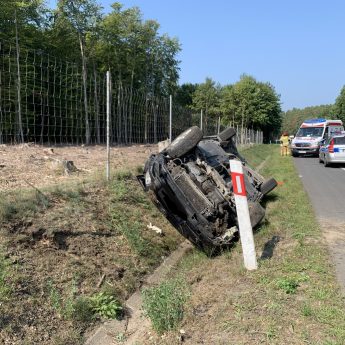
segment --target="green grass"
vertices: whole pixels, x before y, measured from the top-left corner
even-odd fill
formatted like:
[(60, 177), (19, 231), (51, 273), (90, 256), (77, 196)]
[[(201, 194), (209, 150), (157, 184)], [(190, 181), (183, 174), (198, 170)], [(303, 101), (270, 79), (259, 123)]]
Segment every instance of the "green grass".
[[(112, 219), (112, 224), (117, 231), (124, 236), (127, 242), (133, 251), (144, 259), (150, 265), (156, 265), (160, 257), (165, 254), (163, 249), (160, 244), (161, 240), (158, 236), (153, 237), (148, 235), (149, 231), (146, 226), (150, 221), (143, 222), (144, 219), (150, 217), (156, 219), (161, 219), (162, 217), (151, 201), (141, 188), (130, 172), (122, 171), (116, 174), (110, 185), (112, 199), (110, 205), (110, 212)], [(172, 238), (166, 238), (165, 241), (170, 246), (176, 247)]]
[(100, 292), (96, 293), (91, 296), (82, 296), (78, 295), (75, 281), (72, 281), (71, 286), (65, 291), (60, 291), (52, 281), (48, 281), (47, 287), (51, 308), (54, 309), (59, 317), (65, 320), (77, 321), (85, 323), (97, 318), (112, 319), (118, 318), (122, 315), (123, 309), (122, 305), (115, 296), (105, 292)]
[(11, 293), (11, 287), (9, 283), (8, 282), (8, 278), (11, 274), (10, 265), (9, 261), (5, 258), (2, 252), (0, 250), (0, 305), (7, 299), (8, 299)]
[(184, 307), (188, 297), (188, 293), (185, 281), (180, 278), (178, 279), (171, 279), (161, 283), (157, 286), (151, 287), (143, 290), (143, 308), (145, 313), (151, 320), (153, 329), (160, 334), (164, 333), (164, 332), (176, 329), (183, 317)]
[(48, 197), (44, 194), (35, 190), (25, 190), (27, 191), (14, 192), (7, 195), (3, 195), (0, 201), (0, 222), (7, 222), (24, 219), (32, 216), (41, 209), (47, 209), (50, 205)]
[(239, 150), (240, 152), (252, 167), (256, 167), (266, 159), (269, 155), (267, 151), (267, 145), (257, 145), (253, 147), (246, 147)]

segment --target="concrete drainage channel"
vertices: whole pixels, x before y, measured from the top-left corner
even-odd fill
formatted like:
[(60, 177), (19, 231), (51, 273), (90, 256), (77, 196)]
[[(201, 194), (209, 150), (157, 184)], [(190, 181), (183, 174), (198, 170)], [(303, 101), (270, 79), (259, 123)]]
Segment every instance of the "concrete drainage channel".
[[(125, 319), (120, 321), (116, 320), (108, 321), (101, 325), (86, 342), (85, 345), (114, 345), (119, 343), (128, 345), (135, 344), (138, 340), (143, 338), (149, 329), (150, 325), (149, 320), (142, 315), (142, 299), (140, 291), (136, 291), (125, 303), (130, 315)], [(143, 287), (145, 287), (158, 283), (165, 279), (171, 270), (181, 259), (185, 254), (185, 253), (193, 248), (192, 244), (186, 240), (167, 258), (164, 261), (146, 280)]]

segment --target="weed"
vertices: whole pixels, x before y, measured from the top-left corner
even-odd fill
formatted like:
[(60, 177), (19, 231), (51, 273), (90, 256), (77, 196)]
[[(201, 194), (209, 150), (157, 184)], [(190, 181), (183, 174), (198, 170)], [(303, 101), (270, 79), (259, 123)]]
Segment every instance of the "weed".
[[(117, 229), (124, 235), (128, 242), (130, 246), (136, 253), (140, 255), (145, 256), (149, 254), (149, 243), (141, 236), (141, 232), (142, 224), (137, 221), (130, 220), (129, 213), (125, 213), (121, 210), (113, 210), (113, 223)], [(136, 217), (132, 218), (140, 219)]]
[(75, 280), (73, 280), (72, 285), (66, 298), (64, 298), (59, 290), (58, 290), (50, 279), (48, 282), (48, 292), (52, 307), (58, 314), (62, 318), (66, 320), (74, 319), (73, 318), (75, 314), (75, 310), (76, 290), (77, 292)]
[(73, 318), (78, 321), (83, 322), (89, 322), (94, 318), (94, 314), (91, 301), (90, 298), (84, 297), (80, 297), (75, 300), (75, 301), (73, 305)]
[(277, 287), (281, 289), (287, 293), (288, 294), (295, 294), (299, 285), (298, 281), (296, 279), (287, 277), (283, 277), (285, 278), (281, 278), (277, 279), (276, 283)]
[(82, 195), (86, 193), (84, 191), (81, 185), (76, 185), (75, 186), (66, 188), (61, 188), (61, 186), (55, 186), (55, 188), (50, 193), (52, 197), (55, 197), (60, 198), (64, 200), (68, 200), (74, 202), (79, 202)]
[(127, 180), (133, 177), (133, 173), (129, 170), (119, 170), (114, 173), (114, 180), (118, 180), (120, 181)]
[(2, 197), (0, 201), (0, 221), (8, 222), (12, 221), (16, 219), (24, 219), (35, 214), (39, 210), (45, 210), (50, 207), (50, 202), (47, 196), (39, 190), (33, 189), (35, 190), (22, 190), (17, 192), (13, 192), (9, 194)]
[(11, 292), (11, 288), (7, 282), (7, 278), (9, 275), (9, 263), (4, 257), (2, 253), (0, 251), (0, 306), (2, 301), (8, 298)]
[(78, 345), (82, 343), (82, 337), (78, 333), (77, 331), (69, 332), (68, 333), (63, 330), (60, 330), (59, 333), (52, 337), (52, 344), (55, 345)]
[(308, 317), (312, 315), (312, 309), (309, 304), (305, 303), (302, 307), (302, 315)]
[(123, 333), (118, 333), (115, 337), (115, 339), (116, 341), (121, 343), (126, 341), (126, 339), (127, 339), (125, 334)]
[(184, 306), (187, 300), (188, 295), (185, 282), (180, 279), (166, 281), (155, 287), (148, 288), (143, 291), (143, 308), (146, 314), (151, 320), (153, 328), (160, 334), (166, 331), (175, 329), (183, 318)]
[(93, 312), (101, 317), (109, 319), (113, 319), (118, 318), (120, 317), (123, 311), (123, 308), (118, 300), (117, 300), (112, 296), (101, 292), (90, 298)]
[(53, 309), (55, 309), (60, 314), (62, 301), (61, 295), (57, 288), (54, 286), (52, 281), (50, 279), (48, 282), (48, 288), (50, 301)]
[(269, 328), (266, 333), (267, 340), (271, 340), (275, 338), (276, 336), (276, 331), (272, 326), (270, 327)]

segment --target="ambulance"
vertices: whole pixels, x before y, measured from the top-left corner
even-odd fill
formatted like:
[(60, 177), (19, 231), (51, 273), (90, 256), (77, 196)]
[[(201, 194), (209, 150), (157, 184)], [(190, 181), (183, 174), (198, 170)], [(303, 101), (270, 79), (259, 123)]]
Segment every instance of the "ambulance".
[(333, 135), (340, 133), (344, 130), (342, 120), (330, 120), (322, 118), (317, 118), (315, 119), (308, 119), (303, 122), (295, 136), (291, 142), (291, 154), (295, 157), (306, 155), (313, 155), (318, 156), (320, 146), (325, 140)]

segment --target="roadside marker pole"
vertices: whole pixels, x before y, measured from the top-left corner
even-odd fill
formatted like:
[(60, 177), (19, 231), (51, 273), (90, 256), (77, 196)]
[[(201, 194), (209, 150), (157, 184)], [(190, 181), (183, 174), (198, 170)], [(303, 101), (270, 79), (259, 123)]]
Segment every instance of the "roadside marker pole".
[(107, 71), (106, 75), (107, 85), (107, 90), (106, 99), (107, 103), (106, 110), (106, 135), (107, 153), (106, 172), (106, 180), (109, 181), (110, 175), (110, 125), (110, 85), (111, 78), (110, 71)]
[(241, 244), (243, 253), (244, 263), (245, 267), (249, 270), (253, 270), (257, 269), (257, 264), (254, 240), (249, 211), (243, 172), (242, 162), (234, 159), (230, 161), (230, 169), (235, 201), (238, 220)]

